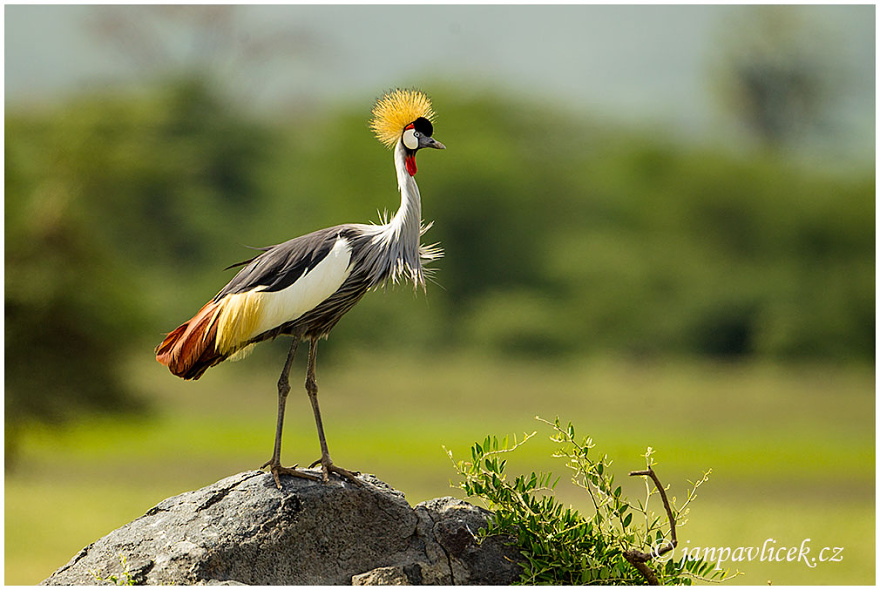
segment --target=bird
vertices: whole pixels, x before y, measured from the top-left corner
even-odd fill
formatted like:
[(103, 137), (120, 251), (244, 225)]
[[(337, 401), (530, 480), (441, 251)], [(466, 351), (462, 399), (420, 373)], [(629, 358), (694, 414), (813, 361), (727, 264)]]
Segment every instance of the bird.
[[(369, 127), (379, 141), (392, 151), (401, 203), (394, 216), (382, 215), (378, 223), (349, 223), (318, 230), (260, 250), (261, 254), (226, 268), (244, 267), (210, 300), (193, 317), (166, 335), (155, 351), (157, 361), (168, 368), (173, 375), (194, 381), (219, 362), (244, 358), (258, 343), (284, 335), (293, 337), (277, 385), (278, 402), (274, 445), (271, 458), (260, 467), (271, 472), (276, 486), (281, 489), (280, 475), (328, 482), (331, 472), (360, 486), (355, 474), (334, 464), (329, 453), (317, 398), (316, 363), (318, 339), (326, 338), (342, 317), (371, 289), (390, 283), (410, 282), (424, 291), (431, 269), (426, 266), (444, 254), (438, 244), (422, 245), (421, 238), (433, 223), (425, 224), (421, 216), (421, 198), (416, 180), (416, 154), (424, 148), (445, 149), (444, 145), (433, 138), (435, 113), (430, 99), (422, 90), (398, 88), (384, 93), (373, 105)], [(289, 376), (299, 343), (309, 341), (305, 387), (314, 416), (322, 456), (309, 467), (321, 466), (321, 478), (303, 470), (281, 465), (281, 443), (286, 402), (290, 389)]]

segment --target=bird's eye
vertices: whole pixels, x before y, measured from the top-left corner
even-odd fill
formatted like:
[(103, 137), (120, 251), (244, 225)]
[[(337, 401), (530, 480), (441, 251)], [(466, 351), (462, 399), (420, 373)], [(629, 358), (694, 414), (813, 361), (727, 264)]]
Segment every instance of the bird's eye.
[(420, 144), (418, 139), (420, 135), (415, 129), (409, 128), (404, 131), (402, 140), (405, 147), (411, 150), (416, 150)]

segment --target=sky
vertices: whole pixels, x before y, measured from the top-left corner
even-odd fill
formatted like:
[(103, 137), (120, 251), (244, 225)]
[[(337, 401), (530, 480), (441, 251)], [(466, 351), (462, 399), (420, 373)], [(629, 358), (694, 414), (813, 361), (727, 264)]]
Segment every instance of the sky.
[[(212, 13), (210, 7), (160, 9), (136, 7), (22, 5), (5, 7), (5, 88), (7, 105), (56, 101), (78, 92), (137, 83), (171, 67), (199, 63), (218, 72), (230, 87), (244, 93), (256, 109), (283, 109), (297, 104), (328, 105), (370, 100), (392, 86), (453, 85), (464, 92), (489, 89), (546, 102), (552, 108), (565, 108), (620, 120), (656, 123), (696, 136), (712, 132), (718, 124), (719, 103), (713, 79), (723, 56), (753, 33), (756, 7), (699, 5), (546, 5), (275, 5), (227, 7), (227, 14)], [(800, 43), (827, 51), (841, 75), (834, 118), (838, 138), (856, 151), (871, 151), (874, 145), (874, 6), (789, 6), (803, 23)], [(138, 24), (134, 29), (117, 28), (113, 42), (107, 40), (108, 14)], [(192, 23), (200, 23), (202, 34), (193, 35)]]

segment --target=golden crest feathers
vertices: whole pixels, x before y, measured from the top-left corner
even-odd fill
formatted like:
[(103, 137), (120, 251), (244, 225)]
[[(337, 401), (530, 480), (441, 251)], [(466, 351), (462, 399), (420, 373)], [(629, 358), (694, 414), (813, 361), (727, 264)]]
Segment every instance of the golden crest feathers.
[(407, 125), (422, 116), (432, 122), (435, 115), (429, 98), (419, 90), (411, 89), (397, 89), (387, 93), (377, 101), (372, 110), (372, 119), (370, 123), (370, 127), (378, 139), (389, 148), (393, 148)]

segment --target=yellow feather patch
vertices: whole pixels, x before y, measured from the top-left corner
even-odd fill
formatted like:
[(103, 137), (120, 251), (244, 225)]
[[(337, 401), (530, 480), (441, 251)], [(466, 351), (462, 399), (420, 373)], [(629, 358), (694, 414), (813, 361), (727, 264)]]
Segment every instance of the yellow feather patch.
[(216, 351), (222, 354), (228, 354), (232, 353), (254, 336), (262, 315), (262, 300), (265, 295), (258, 290), (226, 296), (221, 302), (221, 309), (217, 319), (218, 325), (216, 341)]
[(401, 136), (406, 126), (422, 116), (432, 122), (435, 115), (429, 98), (423, 92), (413, 89), (397, 89), (386, 94), (376, 102), (372, 110), (373, 117), (370, 123), (370, 127), (378, 139), (389, 148), (393, 148)]

